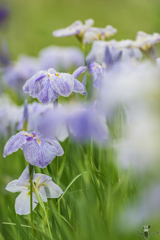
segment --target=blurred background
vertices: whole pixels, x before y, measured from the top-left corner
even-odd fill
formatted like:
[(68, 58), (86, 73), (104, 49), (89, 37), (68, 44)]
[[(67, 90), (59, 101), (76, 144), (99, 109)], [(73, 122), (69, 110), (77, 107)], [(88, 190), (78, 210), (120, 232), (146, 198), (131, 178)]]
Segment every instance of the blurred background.
[(0, 0), (8, 7), (9, 13), (8, 22), (0, 33), (0, 36), (6, 39), (11, 56), (13, 60), (16, 60), (19, 55), (23, 53), (29, 55), (36, 56), (41, 49), (50, 45), (72, 46), (72, 45), (81, 47), (80, 45), (75, 37), (55, 38), (52, 36), (52, 32), (57, 29), (66, 27), (76, 20), (80, 20), (84, 22), (85, 19), (92, 18), (95, 20), (95, 26), (100, 27), (104, 27), (107, 25), (113, 25), (113, 27), (117, 28), (118, 32), (114, 37), (118, 40), (125, 39), (135, 39), (137, 31), (143, 31), (149, 33), (160, 32), (160, 0), (86, 0), (44, 0), (30, 0), (26, 1), (18, 0), (11, 1), (7, 0)]
[[(90, 18), (95, 20), (94, 26), (99, 27), (104, 27), (107, 25), (111, 25), (119, 31), (113, 38), (117, 40), (126, 39), (130, 39), (134, 40), (138, 31), (143, 31), (150, 34), (154, 32), (160, 33), (160, 0), (68, 0), (16, 0), (12, 1), (8, 0), (1, 0), (0, 5), (6, 9), (6, 13), (4, 20), (0, 26), (0, 44), (5, 42), (5, 46), (7, 49), (9, 58), (13, 61), (17, 61), (20, 54), (24, 54), (37, 57), (40, 50), (51, 45), (64, 46), (76, 46), (81, 48), (80, 44), (74, 36), (62, 38), (54, 38), (52, 32), (60, 28), (65, 28), (77, 20), (83, 21)], [(6, 192), (5, 188), (8, 182), (18, 178), (25, 166), (23, 154), (20, 150), (16, 153), (7, 157), (7, 159), (3, 159), (2, 155), (4, 145), (8, 139), (0, 138), (0, 193), (2, 197), (0, 199), (0, 231), (7, 240), (13, 235), (11, 229), (1, 224), (1, 222), (13, 221), (8, 216), (8, 205), (14, 212), (14, 203), (17, 195)], [(132, 179), (128, 173), (121, 173), (121, 183), (120, 187), (115, 188), (115, 193), (112, 192), (112, 187), (107, 189), (106, 196), (110, 195), (108, 206), (112, 205), (112, 209), (109, 209), (109, 215), (108, 220), (110, 223), (110, 216), (112, 216), (112, 223), (115, 218), (117, 212), (125, 202), (130, 201), (137, 191), (141, 191), (148, 183), (150, 178), (152, 178), (154, 174), (143, 176), (140, 183), (135, 175)], [(67, 168), (67, 174), (62, 178), (63, 186), (67, 186), (81, 169), (77, 167), (77, 156), (78, 146), (76, 146), (74, 153), (65, 156), (70, 162)], [(117, 174), (113, 161), (112, 151), (107, 155), (111, 158), (107, 163), (107, 170), (104, 166), (103, 170), (109, 177), (110, 169)], [(137, 227), (131, 234), (127, 233), (119, 238), (118, 233), (115, 233), (115, 239), (139, 239), (136, 235)], [(154, 231), (160, 230), (158, 221), (160, 216), (148, 223), (154, 225)], [(86, 222), (84, 222), (84, 229), (90, 233), (90, 229), (87, 224), (91, 222), (89, 213)], [(97, 239), (102, 230), (99, 222), (96, 233), (92, 237), (92, 239)], [(92, 205), (89, 209), (90, 204), (86, 205), (84, 201), (84, 212), (88, 211), (93, 214), (93, 210)], [(73, 213), (76, 206), (80, 216), (83, 205), (83, 200), (80, 207), (73, 205)], [(155, 45), (157, 56), (160, 57), (160, 44)], [(73, 165), (76, 170), (73, 175), (69, 172)], [(101, 239), (105, 239), (108, 230), (106, 227), (106, 233), (102, 234)], [(54, 160), (51, 166), (56, 170), (56, 163)], [(99, 153), (96, 149), (94, 153), (96, 159)], [(78, 184), (73, 187), (72, 191), (76, 191)], [(22, 223), (26, 224), (23, 218), (19, 217)], [(62, 145), (66, 148), (67, 141)], [(143, 232), (142, 226), (140, 225), (140, 231)], [(108, 237), (113, 240), (112, 234)], [(108, 158), (104, 155), (104, 161)], [(94, 213), (95, 219), (98, 213)], [(15, 101), (20, 105), (22, 102)], [(91, 194), (91, 199), (95, 198)], [(84, 183), (87, 181), (84, 177)], [(0, 240), (3, 239), (0, 234)], [(158, 240), (159, 236), (154, 238)], [(94, 220), (93, 231), (95, 226)], [(57, 176), (55, 174), (55, 182)], [(13, 232), (16, 231), (13, 227)], [(95, 199), (95, 206), (97, 204)], [(72, 200), (70, 204), (72, 207)], [(66, 202), (63, 203), (65, 207)], [(82, 224), (84, 219), (82, 217)], [(147, 178), (148, 181), (146, 185)]]

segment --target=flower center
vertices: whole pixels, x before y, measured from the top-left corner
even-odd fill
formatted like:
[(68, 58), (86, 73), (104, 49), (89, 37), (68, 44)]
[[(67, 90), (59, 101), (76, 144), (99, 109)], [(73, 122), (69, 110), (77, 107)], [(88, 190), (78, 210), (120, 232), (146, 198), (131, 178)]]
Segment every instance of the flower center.
[(59, 73), (54, 74), (59, 77), (61, 80), (61, 77)]

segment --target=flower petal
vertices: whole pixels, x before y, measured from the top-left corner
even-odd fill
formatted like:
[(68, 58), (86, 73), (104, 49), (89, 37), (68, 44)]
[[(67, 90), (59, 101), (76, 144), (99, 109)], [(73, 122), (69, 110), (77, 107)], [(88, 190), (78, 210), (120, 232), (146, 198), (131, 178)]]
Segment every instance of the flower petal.
[[(16, 198), (15, 205), (15, 210), (17, 214), (22, 215), (26, 215), (30, 213), (30, 190), (26, 191), (22, 191), (18, 197)], [(32, 206), (32, 210), (34, 210), (37, 205), (38, 201), (36, 197), (35, 193), (32, 193), (32, 198), (33, 202)]]
[(75, 78), (77, 78), (79, 75), (87, 70), (87, 67), (86, 66), (82, 66), (80, 67), (73, 72), (72, 76)]
[(39, 141), (41, 142), (39, 144), (34, 138), (32, 141), (28, 141), (24, 146), (23, 144), (23, 152), (26, 159), (30, 164), (37, 166), (41, 168), (44, 168), (56, 157), (58, 153), (58, 149), (49, 143), (43, 140)]
[(53, 146), (57, 149), (57, 156), (62, 156), (64, 153), (63, 149), (59, 143), (55, 138), (44, 138), (46, 139), (42, 139), (44, 140)]
[(42, 88), (41, 84), (43, 80), (47, 78), (47, 76), (45, 72), (46, 71), (40, 71), (37, 73), (31, 78), (27, 81), (26, 82), (24, 86), (23, 85), (23, 90), (26, 94), (27, 93), (34, 98), (36, 98), (42, 89)]
[(85, 86), (80, 82), (76, 79), (74, 79), (74, 87), (73, 92), (76, 92), (81, 94), (85, 96), (86, 99), (87, 93)]
[(5, 189), (8, 191), (12, 192), (12, 193), (16, 192), (20, 192), (26, 190), (27, 190), (27, 188), (23, 186), (17, 186), (17, 184), (18, 180), (13, 180), (12, 182), (8, 183), (8, 184)]
[(10, 154), (17, 151), (18, 149), (22, 147), (23, 144), (27, 142), (27, 135), (26, 137), (25, 133), (28, 134), (27, 132), (22, 131), (18, 133), (10, 138), (7, 142), (4, 148), (3, 155), (3, 157), (5, 157)]
[[(18, 180), (17, 185), (18, 186), (27, 186), (28, 187), (29, 186), (30, 188), (30, 179), (29, 168), (29, 164), (28, 164), (24, 171), (22, 173)], [(33, 174), (34, 176), (34, 171)]]
[(44, 187), (46, 194), (47, 198), (58, 198), (63, 192), (61, 188), (52, 181), (51, 180), (49, 181), (44, 181), (45, 186)]
[(60, 95), (66, 97), (67, 97), (72, 93), (74, 86), (74, 79), (72, 75), (65, 73), (63, 73), (58, 76), (51, 76), (51, 80), (50, 82), (51, 86), (55, 92), (56, 92)]
[(52, 88), (50, 84), (50, 80), (48, 79), (46, 79), (45, 83), (43, 85), (42, 91), (39, 93), (38, 98), (38, 99), (41, 103), (46, 104), (53, 102), (58, 98), (59, 94), (55, 92)]

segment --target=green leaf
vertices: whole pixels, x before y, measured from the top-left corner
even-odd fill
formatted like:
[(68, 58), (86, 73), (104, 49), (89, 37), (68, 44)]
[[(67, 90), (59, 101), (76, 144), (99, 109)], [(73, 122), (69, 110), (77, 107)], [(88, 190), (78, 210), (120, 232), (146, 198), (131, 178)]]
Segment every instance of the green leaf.
[(10, 209), (9, 207), (9, 214), (11, 218), (12, 221), (15, 222), (15, 223), (17, 227), (20, 232), (21, 236), (23, 239), (24, 240), (30, 240), (28, 236), (20, 224), (17, 217), (16, 218)]

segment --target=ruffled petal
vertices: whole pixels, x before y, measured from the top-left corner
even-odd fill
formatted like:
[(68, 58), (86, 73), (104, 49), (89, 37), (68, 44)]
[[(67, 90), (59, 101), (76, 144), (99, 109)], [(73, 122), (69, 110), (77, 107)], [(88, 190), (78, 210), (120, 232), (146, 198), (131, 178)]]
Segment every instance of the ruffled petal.
[(62, 156), (64, 153), (63, 149), (58, 141), (54, 138), (44, 138), (46, 139), (42, 139), (44, 140), (48, 143), (50, 144), (57, 149), (57, 156)]
[(50, 80), (48, 78), (43, 85), (42, 91), (39, 93), (38, 98), (38, 99), (41, 103), (46, 104), (53, 102), (58, 98), (59, 94), (55, 92), (52, 88), (50, 84)]
[(3, 157), (5, 157), (10, 154), (17, 151), (18, 149), (22, 147), (22, 145), (26, 143), (27, 141), (27, 137), (28, 136), (24, 135), (29, 133), (22, 131), (18, 133), (10, 138), (7, 142), (4, 148), (3, 155)]
[(51, 86), (55, 92), (56, 92), (60, 95), (66, 97), (67, 97), (72, 93), (74, 86), (74, 77), (72, 75), (65, 73), (63, 73), (58, 76), (51, 76), (51, 80), (50, 82)]
[[(18, 197), (16, 198), (15, 205), (15, 210), (17, 214), (22, 215), (26, 215), (30, 213), (30, 190), (26, 191), (22, 191)], [(32, 206), (32, 210), (34, 210), (37, 205), (38, 201), (36, 197), (35, 193), (32, 193), (32, 199), (33, 201)]]
[(26, 94), (27, 93), (34, 98), (36, 98), (41, 91), (42, 89), (42, 83), (47, 77), (48, 79), (46, 72), (44, 71), (40, 71), (37, 73), (31, 78), (27, 81), (26, 82), (24, 86), (23, 85), (23, 90)]
[(58, 149), (54, 146), (47, 142), (43, 140), (39, 141), (36, 141), (34, 138), (32, 141), (28, 141), (24, 146), (23, 144), (23, 152), (26, 160), (32, 165), (37, 166), (41, 168), (45, 168), (57, 155), (58, 153)]

